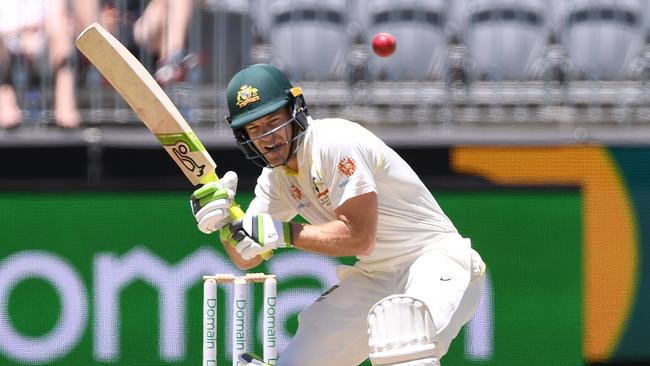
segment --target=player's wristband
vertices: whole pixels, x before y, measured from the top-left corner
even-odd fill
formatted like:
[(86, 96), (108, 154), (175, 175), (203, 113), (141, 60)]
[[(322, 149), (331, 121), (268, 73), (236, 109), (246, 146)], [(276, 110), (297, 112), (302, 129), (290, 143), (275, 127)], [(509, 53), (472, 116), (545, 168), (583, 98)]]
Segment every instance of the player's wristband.
[(292, 226), (290, 222), (275, 222), (276, 226), (276, 230), (279, 225), (281, 230), (276, 231), (279, 233), (282, 233), (283, 237), (284, 246), (283, 247), (287, 248), (291, 248), (293, 247), (292, 236)]

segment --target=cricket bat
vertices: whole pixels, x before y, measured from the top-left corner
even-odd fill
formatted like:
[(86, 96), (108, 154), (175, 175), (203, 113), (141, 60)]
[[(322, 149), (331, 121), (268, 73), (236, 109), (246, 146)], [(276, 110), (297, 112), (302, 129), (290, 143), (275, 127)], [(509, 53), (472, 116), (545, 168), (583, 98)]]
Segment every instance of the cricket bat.
[[(164, 148), (193, 185), (204, 184), (219, 179), (216, 173), (216, 164), (176, 107), (145, 67), (109, 32), (99, 24), (93, 23), (81, 32), (75, 42), (77, 47), (120, 94), (150, 131), (156, 136)], [(234, 221), (243, 218), (244, 212), (234, 201), (229, 211)], [(268, 259), (270, 252), (263, 258)]]

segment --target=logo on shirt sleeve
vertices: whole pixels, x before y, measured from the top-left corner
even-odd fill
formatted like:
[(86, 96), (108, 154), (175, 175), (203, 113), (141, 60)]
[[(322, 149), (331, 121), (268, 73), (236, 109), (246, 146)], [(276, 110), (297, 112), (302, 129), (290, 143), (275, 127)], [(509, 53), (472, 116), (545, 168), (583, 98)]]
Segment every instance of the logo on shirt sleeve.
[(340, 160), (337, 166), (340, 173), (348, 177), (352, 176), (355, 173), (356, 169), (356, 162), (350, 157), (345, 157)]

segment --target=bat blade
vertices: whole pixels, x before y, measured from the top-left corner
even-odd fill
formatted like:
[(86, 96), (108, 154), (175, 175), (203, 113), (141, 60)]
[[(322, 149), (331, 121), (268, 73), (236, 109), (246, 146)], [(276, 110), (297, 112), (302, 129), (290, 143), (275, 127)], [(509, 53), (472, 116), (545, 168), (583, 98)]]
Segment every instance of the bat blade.
[(76, 46), (90, 61), (119, 93), (147, 127), (159, 140), (165, 149), (190, 181), (195, 185), (217, 179), (215, 174), (216, 164), (207, 152), (186, 121), (170, 99), (143, 65), (111, 34), (99, 24), (95, 23), (87, 27), (78, 37), (75, 42)]
[[(218, 180), (215, 163), (174, 104), (143, 65), (111, 34), (99, 24), (95, 23), (87, 27), (77, 38), (75, 43), (78, 48), (121, 95), (149, 129), (158, 139), (168, 153), (191, 182), (196, 185)], [(244, 218), (244, 213), (237, 203), (233, 202), (230, 208), (230, 215), (235, 221)], [(272, 255), (272, 251), (261, 254), (263, 259), (269, 259)]]

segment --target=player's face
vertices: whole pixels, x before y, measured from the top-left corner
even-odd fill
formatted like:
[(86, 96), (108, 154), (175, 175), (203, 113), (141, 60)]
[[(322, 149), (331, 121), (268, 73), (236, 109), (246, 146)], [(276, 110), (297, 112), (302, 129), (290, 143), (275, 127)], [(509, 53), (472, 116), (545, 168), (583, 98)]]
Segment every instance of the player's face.
[(280, 108), (279, 110), (247, 124), (245, 128), (248, 135), (255, 145), (258, 150), (267, 160), (270, 166), (277, 166), (282, 165), (290, 158), (291, 150), (292, 124), (287, 108)]

